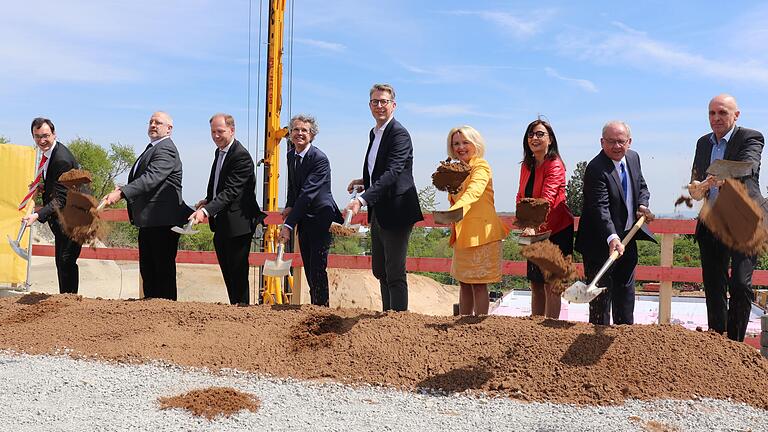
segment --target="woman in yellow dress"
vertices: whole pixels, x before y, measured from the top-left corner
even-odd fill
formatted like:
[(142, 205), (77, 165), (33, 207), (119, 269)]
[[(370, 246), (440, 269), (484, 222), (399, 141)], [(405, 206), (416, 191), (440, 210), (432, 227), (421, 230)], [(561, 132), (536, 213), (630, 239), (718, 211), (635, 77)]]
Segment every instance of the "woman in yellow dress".
[(485, 144), (479, 132), (470, 126), (452, 128), (447, 137), (447, 153), (451, 158), (462, 161), (470, 165), (471, 169), (470, 173), (463, 183), (459, 192), (455, 194), (449, 194), (450, 210), (463, 208), (463, 219), (453, 224), (451, 230), (450, 244), (454, 250), (451, 275), (460, 282), (459, 311), (460, 315), (483, 315), (488, 313), (489, 305), (488, 284), (501, 281), (502, 271), (502, 251), (501, 240), (507, 237), (509, 230), (496, 213), (491, 168), (484, 158)]

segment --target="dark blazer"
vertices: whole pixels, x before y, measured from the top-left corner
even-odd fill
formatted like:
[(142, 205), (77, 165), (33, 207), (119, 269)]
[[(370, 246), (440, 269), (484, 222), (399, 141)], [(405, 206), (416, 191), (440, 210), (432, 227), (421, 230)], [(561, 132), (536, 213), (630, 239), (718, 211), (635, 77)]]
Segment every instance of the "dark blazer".
[(68, 148), (60, 142), (56, 142), (48, 162), (48, 166), (43, 185), (43, 207), (38, 210), (38, 220), (43, 223), (56, 218), (55, 208), (62, 209), (66, 204), (67, 187), (58, 182), (59, 177), (64, 173), (72, 169), (80, 168), (74, 156)]
[(409, 133), (394, 117), (385, 128), (377, 154), (371, 177), (368, 168), (368, 157), (374, 138), (373, 128), (369, 135), (369, 143), (363, 166), (363, 176), (365, 191), (361, 196), (367, 202), (368, 211), (368, 221), (374, 213), (381, 228), (388, 229), (408, 226), (423, 219), (412, 172), (413, 162), (413, 150), (412, 143)]
[(254, 232), (257, 225), (261, 223), (266, 216), (261, 210), (256, 200), (255, 189), (256, 182), (253, 159), (247, 150), (238, 140), (234, 141), (226, 155), (222, 165), (216, 190), (213, 190), (215, 175), (219, 154), (218, 147), (216, 151), (208, 183), (205, 209), (209, 216), (209, 224), (212, 231), (230, 237), (235, 237)]
[(332, 222), (343, 223), (343, 217), (331, 193), (331, 168), (327, 156), (318, 148), (311, 144), (297, 171), (295, 167), (295, 152), (292, 147), (287, 154), (288, 176), (288, 186), (286, 206), (293, 208), (284, 223), (295, 228), (297, 224), (311, 221), (315, 227), (327, 230)]
[(177, 149), (170, 137), (167, 137), (144, 151), (139, 157), (129, 173), (128, 184), (120, 188), (128, 203), (128, 212), (131, 223), (142, 228), (185, 224), (188, 217), (193, 210), (185, 204), (182, 197), (182, 163)]
[[(601, 150), (599, 154), (590, 161), (585, 170), (583, 192), (583, 208), (575, 243), (576, 250), (597, 260), (608, 258), (607, 238), (612, 234), (616, 234), (623, 239), (628, 215), (625, 203), (623, 190), (620, 178), (611, 159)], [(648, 207), (650, 194), (642, 173), (639, 155), (632, 150), (627, 150), (625, 157), (629, 177), (632, 187), (633, 203), (635, 212), (642, 205)], [(642, 240), (655, 241), (653, 234), (645, 223), (635, 235), (634, 240)]]
[[(751, 198), (756, 201), (759, 205), (763, 205), (765, 200), (760, 192), (759, 179), (762, 152), (764, 145), (764, 136), (758, 131), (736, 126), (726, 146), (724, 160), (743, 161), (753, 162), (752, 170), (749, 175), (739, 179), (745, 186)], [(706, 171), (710, 164), (712, 145), (710, 138), (713, 134), (709, 133), (698, 139), (691, 175), (691, 181), (703, 181), (707, 176)], [(697, 235), (699, 230), (697, 225)]]

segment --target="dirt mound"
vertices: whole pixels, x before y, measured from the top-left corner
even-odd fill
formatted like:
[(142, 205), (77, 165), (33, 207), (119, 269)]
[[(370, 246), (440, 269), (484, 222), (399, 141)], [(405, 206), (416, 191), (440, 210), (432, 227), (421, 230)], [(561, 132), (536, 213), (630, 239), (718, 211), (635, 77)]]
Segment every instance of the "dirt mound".
[(312, 306), (267, 306), (235, 307), (230, 305), (156, 300), (129, 301), (84, 299), (71, 295), (56, 295), (25, 302), (12, 298), (0, 299), (0, 348), (36, 354), (54, 354), (64, 348), (74, 357), (131, 362), (158, 360), (192, 367), (230, 368), (275, 376), (387, 385), (410, 389), (425, 388), (456, 392), (481, 392), (528, 401), (548, 401), (558, 403), (617, 404), (627, 399), (688, 399), (703, 397), (741, 401), (768, 410), (768, 361), (752, 348), (709, 332), (693, 332), (678, 326), (640, 325), (607, 327), (538, 318), (483, 317), (438, 317), (409, 313), (387, 313), (358, 309), (331, 309)]
[(181, 395), (170, 397), (162, 397), (158, 399), (161, 409), (181, 408), (190, 411), (193, 415), (204, 417), (211, 420), (218, 416), (229, 416), (243, 410), (247, 410), (255, 412), (260, 408), (261, 403), (259, 399), (250, 394), (238, 391), (232, 388), (222, 387), (211, 387), (203, 389), (193, 390), (187, 393)]

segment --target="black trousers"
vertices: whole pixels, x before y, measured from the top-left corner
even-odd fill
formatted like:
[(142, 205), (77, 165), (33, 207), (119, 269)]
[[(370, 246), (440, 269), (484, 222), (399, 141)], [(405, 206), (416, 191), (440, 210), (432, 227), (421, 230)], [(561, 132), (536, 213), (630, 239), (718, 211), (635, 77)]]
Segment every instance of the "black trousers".
[[(603, 325), (610, 325), (613, 317), (613, 324), (634, 324), (635, 288), (635, 268), (638, 262), (637, 245), (635, 241), (631, 241), (626, 247), (623, 255), (616, 260), (612, 266), (598, 282), (598, 287), (608, 287), (605, 291), (589, 303), (589, 323)], [(584, 265), (586, 280), (591, 281), (605, 262), (607, 255), (599, 260), (590, 259), (584, 255)], [(605, 243), (606, 251), (609, 246)]]
[[(703, 281), (706, 299), (708, 323), (708, 328), (721, 334), (726, 332), (729, 339), (743, 342), (748, 324), (751, 308), (751, 301), (753, 297), (752, 282), (753, 270), (757, 261), (757, 256), (748, 256), (730, 249), (723, 245), (704, 225), (698, 227), (697, 236), (701, 260)], [(729, 264), (731, 268), (731, 275), (728, 274)]]
[(408, 292), (406, 270), (406, 261), (409, 239), (413, 225), (392, 229), (384, 229), (380, 226), (374, 213), (371, 220), (371, 239), (372, 271), (375, 277), (379, 280), (382, 299), (382, 310), (406, 311), (408, 307)]
[(214, 245), (217, 257), (222, 273), (227, 290), (230, 304), (249, 304), (249, 284), (248, 275), (250, 267), (248, 261), (253, 233), (235, 237), (227, 237), (216, 232), (213, 238)]
[(139, 266), (143, 284), (145, 298), (162, 298), (177, 301), (176, 264), (175, 262), (180, 235), (172, 231), (170, 226), (162, 226), (160, 227), (140, 227), (138, 236), (139, 250)]
[(55, 251), (55, 262), (57, 270), (57, 275), (60, 294), (69, 293), (77, 294), (79, 285), (79, 269), (77, 262), (81, 252), (82, 246), (71, 239), (64, 233), (57, 219), (53, 219), (48, 223), (54, 235)]
[(331, 243), (332, 236), (325, 224), (319, 225), (303, 222), (298, 225), (298, 235), (301, 255), (310, 291), (311, 304), (322, 306), (329, 306), (329, 291), (327, 269), (327, 260)]

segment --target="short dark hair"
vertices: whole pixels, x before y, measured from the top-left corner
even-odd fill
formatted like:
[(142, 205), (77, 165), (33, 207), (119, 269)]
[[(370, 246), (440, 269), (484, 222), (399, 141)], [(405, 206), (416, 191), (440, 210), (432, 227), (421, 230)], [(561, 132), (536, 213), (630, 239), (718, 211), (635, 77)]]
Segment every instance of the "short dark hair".
[(46, 118), (38, 117), (32, 121), (31, 126), (31, 130), (30, 128), (31, 133), (34, 133), (34, 130), (39, 128), (46, 124), (48, 125), (52, 133), (55, 133), (55, 127), (52, 121)]
[(540, 119), (535, 120), (529, 124), (524, 134), (523, 139), (524, 158), (522, 162), (529, 168), (533, 168), (536, 162), (533, 153), (528, 144), (528, 135), (536, 125), (542, 125), (546, 129), (550, 139), (550, 143), (545, 159), (551, 159), (560, 158), (560, 156), (556, 137), (553, 129), (547, 121)]

